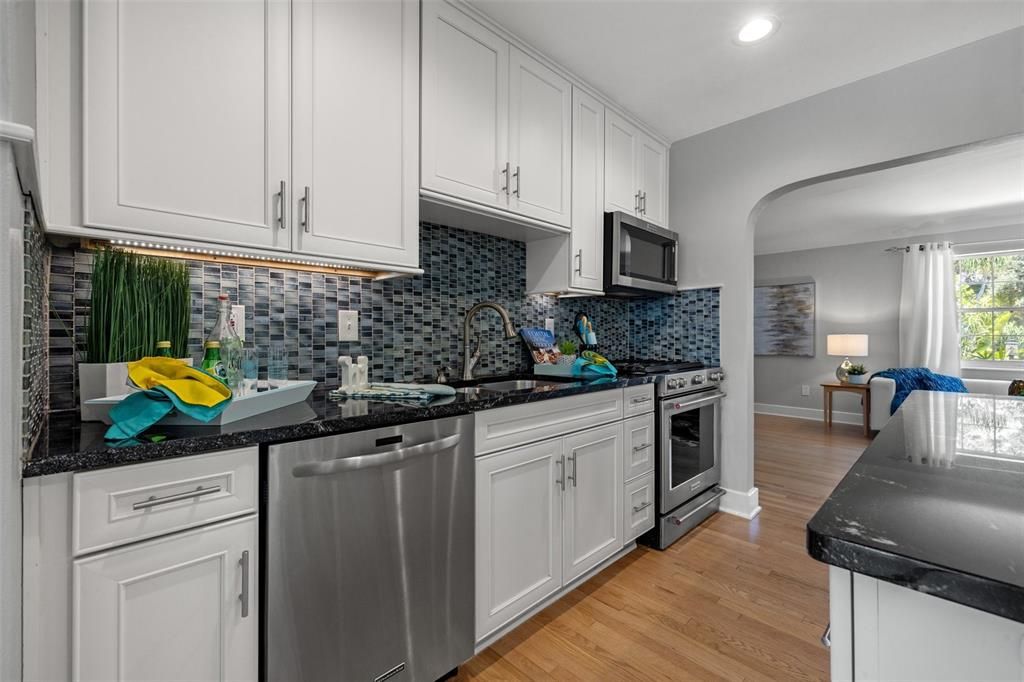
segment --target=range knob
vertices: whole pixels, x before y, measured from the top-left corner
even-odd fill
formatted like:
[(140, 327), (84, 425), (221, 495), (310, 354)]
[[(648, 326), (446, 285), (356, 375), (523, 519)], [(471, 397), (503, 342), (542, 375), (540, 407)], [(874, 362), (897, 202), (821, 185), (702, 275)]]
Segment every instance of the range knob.
[(723, 381), (725, 377), (724, 372), (719, 370), (720, 371), (713, 372), (709, 374), (709, 377), (712, 381), (719, 382)]
[(691, 383), (694, 385), (699, 385), (705, 383), (706, 379), (705, 374), (698, 374), (692, 377)]
[(671, 378), (666, 381), (668, 389), (677, 389), (680, 385), (680, 380), (675, 378)]

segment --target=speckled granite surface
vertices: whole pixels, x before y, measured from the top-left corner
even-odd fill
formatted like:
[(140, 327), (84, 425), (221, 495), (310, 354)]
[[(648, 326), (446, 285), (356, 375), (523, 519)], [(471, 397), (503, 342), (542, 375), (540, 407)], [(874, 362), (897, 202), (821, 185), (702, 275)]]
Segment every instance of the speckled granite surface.
[(1004, 397), (915, 391), (870, 445), (807, 525), (807, 551), (817, 560), (1024, 623), (1024, 399)]
[(166, 436), (165, 441), (124, 447), (109, 447), (102, 438), (108, 426), (95, 422), (80, 422), (75, 411), (51, 414), (44, 424), (44, 431), (22, 473), (26, 477), (95, 469), (253, 445), (278, 443), (466, 414), (482, 410), (515, 405), (654, 382), (652, 376), (558, 383), (548, 387), (511, 392), (474, 395), (460, 394), (421, 406), (392, 402), (355, 400), (335, 401), (328, 399), (326, 390), (316, 389), (306, 402), (222, 427), (176, 427), (154, 428), (150, 433)]

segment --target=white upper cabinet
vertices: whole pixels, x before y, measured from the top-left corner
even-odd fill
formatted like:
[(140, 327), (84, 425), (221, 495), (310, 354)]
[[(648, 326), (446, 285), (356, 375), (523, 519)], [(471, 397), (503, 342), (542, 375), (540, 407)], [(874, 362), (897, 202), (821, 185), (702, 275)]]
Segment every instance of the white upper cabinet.
[(668, 224), (668, 148), (640, 130), (637, 126), (610, 110), (606, 112), (605, 163), (605, 205), (607, 211), (623, 211), (664, 227)]
[(667, 228), (667, 201), (668, 149), (648, 136), (644, 135), (639, 139), (637, 168), (639, 173), (640, 214), (645, 220)]
[(294, 0), (293, 181), (292, 220), (296, 251), (308, 254), (414, 267), (418, 266), (419, 5), (413, 0)]
[(603, 259), (605, 156), (605, 108), (601, 103), (578, 88), (573, 88), (572, 201), (572, 231), (570, 239), (572, 247), (571, 279), (572, 287), (600, 291), (603, 287)]
[(510, 84), (509, 147), (511, 176), (510, 209), (523, 215), (568, 227), (570, 223), (572, 115), (572, 86), (568, 81), (514, 46), (510, 54)]
[(635, 215), (639, 215), (639, 189), (637, 163), (640, 134), (636, 127), (611, 110), (606, 110), (605, 147), (605, 211), (622, 211)]
[(279, 193), (289, 177), (289, 3), (278, 1), (197, 2), (184, 4), (170, 0), (129, 1), (87, 0), (84, 5), (83, 168), (83, 224), (144, 234), (282, 249), (290, 248), (290, 231), (277, 220), (284, 208)]
[(508, 118), (509, 45), (505, 40), (446, 3), (438, 2), (423, 2), (422, 56), (422, 161), (421, 184), (425, 188), (482, 204), (507, 208), (509, 195)]

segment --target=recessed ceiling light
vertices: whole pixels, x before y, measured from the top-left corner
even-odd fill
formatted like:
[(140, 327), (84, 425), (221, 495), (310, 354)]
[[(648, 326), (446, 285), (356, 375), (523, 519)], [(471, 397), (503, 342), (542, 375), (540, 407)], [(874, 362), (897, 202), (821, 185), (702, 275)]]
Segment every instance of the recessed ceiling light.
[(736, 37), (736, 43), (743, 45), (752, 44), (763, 40), (775, 33), (778, 29), (779, 21), (777, 18), (769, 16), (761, 16), (753, 19), (748, 22), (741, 28)]

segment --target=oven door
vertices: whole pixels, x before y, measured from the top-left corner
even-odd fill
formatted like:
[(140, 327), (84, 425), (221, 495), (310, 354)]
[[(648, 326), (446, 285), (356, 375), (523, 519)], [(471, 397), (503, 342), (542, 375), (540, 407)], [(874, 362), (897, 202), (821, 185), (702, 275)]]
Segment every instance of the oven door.
[(659, 509), (662, 515), (671, 511), (720, 481), (721, 473), (720, 452), (720, 404), (724, 393), (717, 391), (661, 400), (659, 458)]

